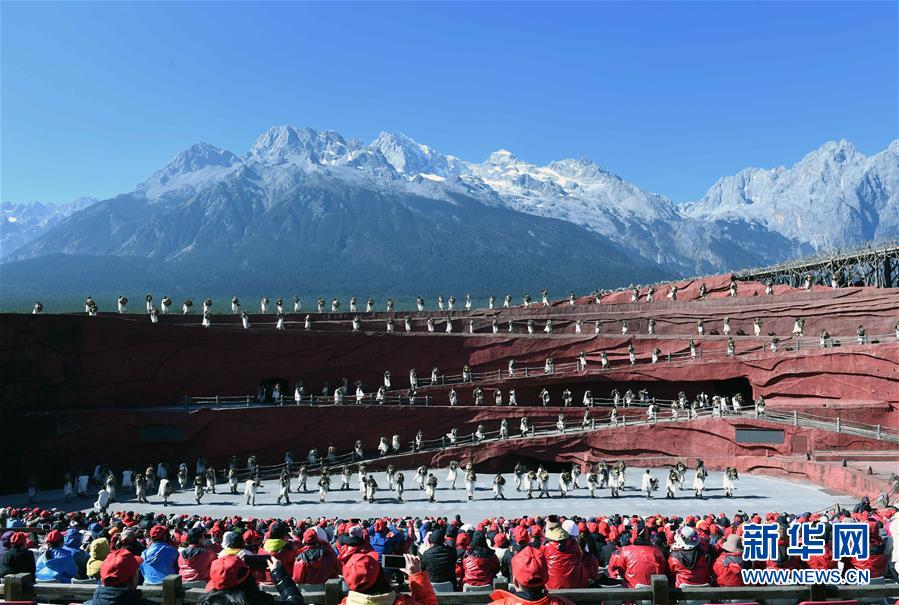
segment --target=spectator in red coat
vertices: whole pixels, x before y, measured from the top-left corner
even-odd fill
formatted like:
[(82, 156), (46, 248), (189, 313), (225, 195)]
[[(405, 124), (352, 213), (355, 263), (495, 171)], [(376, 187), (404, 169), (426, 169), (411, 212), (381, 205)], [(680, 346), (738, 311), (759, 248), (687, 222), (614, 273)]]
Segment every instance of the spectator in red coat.
[(461, 564), (463, 574), (462, 579), (462, 584), (472, 586), (490, 586), (500, 569), (500, 563), (494, 551), (487, 545), (486, 536), (482, 531), (476, 531), (472, 537), (470, 548), (462, 557)]
[(705, 546), (701, 542), (700, 537), (694, 528), (685, 526), (675, 534), (673, 547), (668, 559), (669, 577), (676, 587), (686, 586), (707, 585), (710, 581), (710, 567)]
[(178, 572), (183, 581), (209, 580), (209, 570), (212, 562), (218, 557), (211, 547), (205, 544), (204, 528), (200, 527), (195, 527), (188, 531), (186, 543), (180, 550), (178, 560)]
[[(289, 541), (290, 535), (290, 530), (288, 525), (282, 521), (274, 521), (269, 528), (268, 537), (263, 543), (262, 547), (257, 553), (261, 555), (270, 555), (271, 557), (280, 561), (288, 577), (292, 577), (294, 564), (297, 553), (296, 549), (293, 544)], [(271, 573), (267, 569), (265, 581), (270, 583), (272, 582)]]
[(297, 584), (324, 584), (328, 579), (337, 578), (340, 574), (341, 566), (336, 554), (327, 541), (327, 536), (321, 527), (305, 529), (302, 538), (303, 542), (294, 562), (293, 579)]
[(644, 528), (634, 543), (623, 547), (613, 554), (609, 563), (609, 570), (613, 576), (621, 579), (625, 587), (651, 586), (651, 576), (657, 574), (666, 574), (667, 567), (663, 552), (652, 544), (652, 528)]
[(750, 568), (750, 564), (742, 560), (742, 541), (739, 535), (731, 533), (725, 540), (718, 543), (721, 553), (714, 562), (713, 569), (718, 586), (727, 587), (739, 587), (744, 586), (741, 570)]
[(406, 567), (400, 571), (407, 576), (411, 594), (400, 593), (394, 590), (380, 563), (378, 554), (372, 550), (367, 553), (353, 553), (343, 564), (342, 575), (350, 591), (340, 605), (438, 605), (437, 597), (430, 582), (429, 573), (421, 571), (419, 558), (411, 555), (405, 555)]
[(795, 555), (789, 555), (787, 551), (789, 543), (787, 536), (787, 530), (785, 525), (781, 525), (780, 530), (780, 534), (777, 543), (777, 554), (776, 559), (766, 561), (765, 566), (770, 569), (801, 569), (806, 566), (800, 557)]
[(511, 559), (512, 581), (512, 588), (508, 590), (496, 590), (491, 593), (491, 605), (573, 605), (571, 601), (563, 597), (551, 595), (547, 592), (546, 585), (549, 578), (549, 572), (546, 557), (541, 549), (532, 547), (527, 545)]
[(806, 563), (809, 569), (817, 569), (821, 570), (838, 568), (839, 561), (834, 561), (832, 556), (831, 539), (831, 530), (827, 525), (824, 537), (825, 544), (824, 553), (820, 555), (810, 555)]
[(889, 558), (885, 550), (885, 546), (884, 541), (880, 535), (878, 522), (869, 522), (869, 558), (865, 560), (860, 560), (853, 557), (848, 560), (848, 564), (852, 569), (869, 570), (871, 579), (879, 578), (883, 578), (886, 572)]
[(343, 564), (353, 555), (357, 553), (367, 553), (373, 550), (370, 545), (365, 531), (363, 527), (359, 525), (349, 527), (346, 533), (340, 536), (338, 543), (338, 558)]
[(547, 522), (545, 533), (546, 542), (542, 545), (542, 550), (546, 558), (549, 576), (545, 586), (549, 589), (570, 588), (586, 588), (589, 578), (583, 562), (583, 553), (577, 542), (561, 525), (556, 518), (552, 517)]

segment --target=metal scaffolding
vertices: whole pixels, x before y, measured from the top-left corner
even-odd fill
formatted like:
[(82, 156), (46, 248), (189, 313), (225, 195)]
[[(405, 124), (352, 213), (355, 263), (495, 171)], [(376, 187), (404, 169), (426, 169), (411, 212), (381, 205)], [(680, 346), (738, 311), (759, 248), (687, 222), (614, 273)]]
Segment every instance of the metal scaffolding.
[(834, 249), (807, 257), (771, 266), (743, 270), (735, 273), (737, 280), (750, 280), (764, 283), (770, 280), (775, 284), (788, 284), (793, 287), (803, 287), (810, 277), (812, 284), (832, 285), (833, 277), (839, 287), (850, 286), (899, 287), (899, 240), (888, 240), (869, 244), (848, 250)]

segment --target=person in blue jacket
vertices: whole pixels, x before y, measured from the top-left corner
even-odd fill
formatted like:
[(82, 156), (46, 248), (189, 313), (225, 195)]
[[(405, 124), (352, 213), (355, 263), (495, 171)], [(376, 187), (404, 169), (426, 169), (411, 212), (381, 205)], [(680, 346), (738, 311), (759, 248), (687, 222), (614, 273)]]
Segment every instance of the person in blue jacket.
[(73, 527), (68, 529), (64, 535), (64, 542), (63, 549), (69, 552), (75, 561), (78, 571), (78, 578), (86, 578), (86, 568), (89, 557), (89, 554), (81, 548), (83, 538), (82, 534), (78, 529)]
[(45, 546), (36, 563), (36, 581), (43, 582), (70, 583), (78, 574), (77, 564), (69, 551), (63, 549), (63, 535), (57, 530), (52, 530), (46, 535)]
[(401, 531), (395, 528), (390, 528), (385, 521), (378, 519), (373, 526), (373, 531), (370, 536), (370, 544), (373, 550), (381, 556), (395, 553), (399, 547), (405, 540), (405, 534)]
[(140, 566), (146, 585), (161, 584), (166, 576), (178, 573), (177, 561), (179, 556), (179, 551), (168, 543), (169, 532), (163, 525), (156, 525), (150, 529), (148, 545), (141, 555), (143, 561)]

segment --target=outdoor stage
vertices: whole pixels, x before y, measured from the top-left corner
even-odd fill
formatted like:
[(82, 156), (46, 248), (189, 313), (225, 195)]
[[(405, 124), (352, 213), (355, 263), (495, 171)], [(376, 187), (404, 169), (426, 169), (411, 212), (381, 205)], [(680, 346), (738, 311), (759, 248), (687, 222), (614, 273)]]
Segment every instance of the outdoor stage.
[[(479, 474), (476, 501), (468, 502), (464, 486), (463, 474), (460, 469), (456, 490), (449, 490), (445, 467), (435, 471), (439, 483), (436, 503), (431, 504), (413, 481), (414, 470), (404, 470), (406, 490), (404, 504), (397, 501), (395, 493), (386, 491), (386, 479), (382, 473), (374, 473), (380, 489), (375, 504), (361, 502), (356, 473), (352, 477), (350, 491), (330, 490), (326, 504), (318, 504), (317, 476), (310, 476), (307, 485), (311, 490), (304, 494), (291, 493), (291, 505), (277, 505), (278, 488), (276, 480), (266, 480), (258, 491), (256, 507), (246, 506), (241, 482), (238, 495), (231, 495), (226, 484), (218, 484), (216, 494), (206, 494), (199, 506), (195, 504), (193, 489), (176, 492), (169, 501), (174, 504), (164, 508), (155, 493), (147, 495), (151, 504), (137, 504), (132, 493), (125, 494), (126, 501), (113, 503), (109, 510), (206, 515), (217, 517), (237, 514), (264, 518), (273, 517), (335, 517), (344, 518), (386, 516), (462, 515), (463, 520), (474, 521), (485, 517), (559, 514), (589, 516), (615, 514), (675, 514), (680, 515), (712, 513), (732, 515), (739, 510), (762, 513), (770, 511), (815, 512), (838, 504), (851, 509), (857, 500), (849, 496), (837, 495), (810, 484), (757, 475), (742, 474), (736, 486), (734, 499), (725, 497), (722, 487), (722, 472), (710, 472), (704, 500), (697, 500), (689, 490), (679, 492), (676, 499), (664, 499), (665, 469), (652, 469), (653, 476), (660, 480), (660, 489), (650, 501), (639, 490), (639, 482), (645, 468), (627, 468), (628, 485), (618, 499), (611, 498), (609, 489), (597, 490), (597, 499), (591, 499), (586, 488), (586, 475), (581, 476), (580, 487), (564, 499), (559, 497), (558, 474), (553, 474), (550, 481), (551, 499), (533, 497), (530, 501), (523, 493), (516, 493), (513, 473), (504, 473), (506, 501), (493, 501), (491, 474)], [(69, 511), (91, 508), (94, 497), (63, 502), (61, 490), (39, 492), (37, 504)], [(25, 495), (2, 497), (2, 505), (24, 506)], [(693, 470), (688, 470), (684, 488), (690, 488), (693, 478)], [(339, 488), (341, 479), (339, 475), (332, 475), (332, 485)]]

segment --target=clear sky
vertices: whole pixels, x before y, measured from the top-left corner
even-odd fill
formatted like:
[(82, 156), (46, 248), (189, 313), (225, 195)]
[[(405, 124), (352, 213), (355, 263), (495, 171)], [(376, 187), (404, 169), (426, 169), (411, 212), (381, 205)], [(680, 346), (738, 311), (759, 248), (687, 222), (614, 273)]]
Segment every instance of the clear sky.
[(258, 135), (276, 123), (335, 130), (368, 141), (382, 130), (402, 132), (440, 151), (478, 162), (500, 147), (537, 164), (564, 157), (588, 157), (642, 187), (682, 202), (700, 197), (717, 178), (750, 165), (767, 167), (792, 163), (830, 139), (848, 138), (864, 153), (878, 152), (897, 136), (897, 2), (468, 3), (92, 3), (0, 2), (0, 201), (64, 201), (84, 195), (104, 197), (128, 191), (181, 150), (201, 140), (243, 155)]

